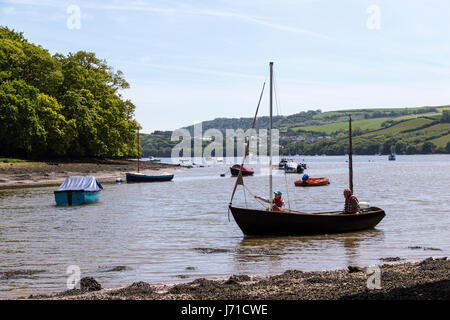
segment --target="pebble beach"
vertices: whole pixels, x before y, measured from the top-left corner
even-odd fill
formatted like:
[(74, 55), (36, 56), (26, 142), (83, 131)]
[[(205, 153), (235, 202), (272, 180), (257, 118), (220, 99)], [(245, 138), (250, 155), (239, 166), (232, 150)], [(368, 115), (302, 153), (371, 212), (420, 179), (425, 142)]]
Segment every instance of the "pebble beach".
[(379, 287), (369, 286), (372, 281), (370, 271), (366, 267), (352, 266), (342, 270), (303, 272), (299, 270), (288, 270), (281, 274), (268, 277), (252, 277), (245, 275), (233, 275), (226, 280), (208, 280), (203, 277), (190, 282), (174, 285), (154, 286), (142, 281), (120, 288), (102, 288), (101, 284), (91, 277), (82, 278), (80, 282), (80, 289), (74, 289), (50, 295), (33, 295), (22, 299), (77, 300), (124, 300), (128, 299), (139, 300), (288, 300), (450, 300), (450, 260), (446, 257), (430, 258), (421, 261), (395, 264), (386, 264), (378, 266), (380, 278)]

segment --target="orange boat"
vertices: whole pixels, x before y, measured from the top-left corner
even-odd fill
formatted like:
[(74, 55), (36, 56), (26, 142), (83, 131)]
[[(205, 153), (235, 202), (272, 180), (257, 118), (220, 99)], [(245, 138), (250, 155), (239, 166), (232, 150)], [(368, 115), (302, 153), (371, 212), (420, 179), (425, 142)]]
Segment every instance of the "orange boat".
[(301, 179), (295, 181), (295, 186), (306, 187), (315, 186), (319, 186), (328, 185), (329, 183), (329, 179), (325, 177), (318, 178), (314, 178), (308, 177), (309, 178), (305, 180)]

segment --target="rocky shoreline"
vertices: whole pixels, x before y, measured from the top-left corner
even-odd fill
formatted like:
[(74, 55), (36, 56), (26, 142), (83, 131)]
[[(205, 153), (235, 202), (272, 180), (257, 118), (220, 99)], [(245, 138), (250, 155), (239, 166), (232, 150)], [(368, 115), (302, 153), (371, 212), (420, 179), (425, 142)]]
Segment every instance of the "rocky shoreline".
[[(138, 169), (135, 161), (125, 160), (99, 160), (87, 162), (33, 162), (29, 161), (13, 162), (0, 162), (0, 189), (9, 188), (48, 185), (60, 185), (68, 176), (85, 175), (93, 175), (101, 182), (115, 182), (117, 178), (121, 178), (125, 181), (125, 172), (134, 172)], [(170, 171), (181, 167), (178, 165), (147, 162), (140, 162), (140, 172), (146, 173)]]
[(33, 295), (23, 299), (76, 300), (114, 300), (118, 299), (149, 300), (376, 300), (450, 300), (450, 258), (442, 257), (438, 258), (428, 258), (422, 261), (396, 264), (385, 264), (378, 267), (380, 282), (372, 281), (371, 269), (357, 266), (350, 266), (345, 270), (305, 272), (297, 270), (290, 270), (278, 275), (266, 277), (252, 277), (245, 275), (234, 275), (226, 280), (209, 280), (202, 278), (187, 283), (158, 287), (145, 282), (136, 282), (127, 287), (110, 289), (103, 289), (99, 283), (92, 277), (83, 278), (80, 282), (80, 289), (74, 289), (51, 295)]

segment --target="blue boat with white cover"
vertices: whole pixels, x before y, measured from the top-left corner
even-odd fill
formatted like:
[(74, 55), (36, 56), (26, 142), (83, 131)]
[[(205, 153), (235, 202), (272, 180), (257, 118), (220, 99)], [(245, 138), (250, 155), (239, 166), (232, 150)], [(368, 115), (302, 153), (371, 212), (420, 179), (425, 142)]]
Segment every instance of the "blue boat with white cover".
[(98, 201), (100, 196), (100, 192), (103, 188), (102, 186), (96, 178), (92, 176), (71, 176), (66, 179), (57, 190), (54, 191), (55, 199), (57, 205), (78, 205), (86, 203), (90, 203)]

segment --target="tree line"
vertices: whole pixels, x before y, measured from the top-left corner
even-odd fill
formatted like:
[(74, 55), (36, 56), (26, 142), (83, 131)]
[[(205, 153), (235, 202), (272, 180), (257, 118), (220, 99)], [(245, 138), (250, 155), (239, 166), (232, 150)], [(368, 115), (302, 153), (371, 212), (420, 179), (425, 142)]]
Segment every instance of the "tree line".
[(65, 55), (58, 53), (52, 55), (45, 49), (28, 41), (21, 32), (17, 32), (6, 27), (0, 27), (0, 154), (6, 156), (19, 156), (31, 158), (54, 157), (120, 157), (137, 154), (136, 131), (138, 124), (134, 118), (135, 107), (132, 102), (121, 97), (120, 90), (130, 88), (120, 70), (116, 71), (103, 60), (96, 57), (95, 53), (82, 51)]

